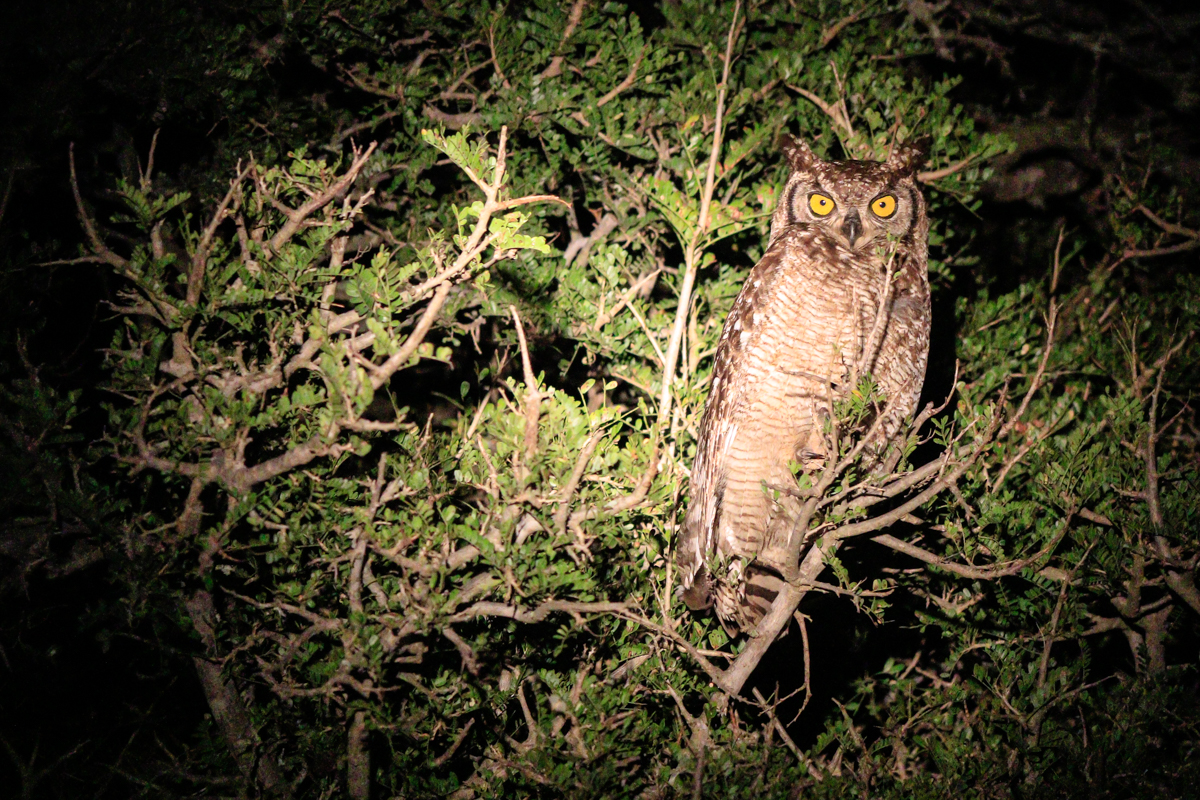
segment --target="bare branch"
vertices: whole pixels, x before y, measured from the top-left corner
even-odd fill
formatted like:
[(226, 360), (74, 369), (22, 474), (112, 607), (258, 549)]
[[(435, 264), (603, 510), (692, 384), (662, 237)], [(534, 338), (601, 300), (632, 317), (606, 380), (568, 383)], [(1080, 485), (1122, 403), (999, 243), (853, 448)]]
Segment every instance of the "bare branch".
[(581, 602), (549, 600), (532, 609), (524, 609), (516, 605), (487, 601), (478, 602), (451, 617), (449, 622), (454, 623), (481, 617), (498, 617), (511, 619), (524, 623), (538, 623), (543, 621), (552, 613), (560, 612), (578, 616), (584, 614), (602, 613), (619, 614), (628, 610), (629, 606), (625, 603), (605, 602)]
[(378, 143), (372, 142), (365, 151), (356, 151), (354, 160), (345, 174), (322, 192), (312, 197), (296, 210), (284, 210), (287, 220), (271, 239), (268, 248), (264, 248), (269, 253), (276, 253), (298, 232), (305, 222), (313, 213), (344, 194), (355, 180), (376, 149)]
[(1134, 209), (1141, 213), (1157, 226), (1165, 232), (1194, 240), (1200, 240), (1200, 231), (1195, 230), (1176, 224), (1165, 221), (1144, 205), (1140, 204)]
[(523, 461), (526, 468), (537, 452), (540, 412), (540, 407), (543, 396), (538, 387), (537, 381), (533, 371), (524, 330), (520, 317), (516, 308), (510, 305), (509, 309), (513, 317), (518, 338), (522, 361), (524, 380), (526, 387), (525, 397), (522, 401), (525, 418)]
[(446, 764), (463, 744), (475, 723), (475, 717), (470, 718), (456, 737), (454, 741), (446, 751), (434, 759), (433, 764), (436, 767), (440, 767)]
[(365, 130), (369, 130), (387, 121), (403, 114), (407, 109), (401, 108), (386, 112), (376, 117), (348, 127), (336, 134), (329, 144), (332, 149), (339, 149), (344, 142), (358, 133)]
[(638, 279), (622, 296), (616, 305), (609, 311), (599, 315), (592, 329), (598, 331), (606, 324), (616, 317), (625, 306), (629, 304), (636, 295), (648, 286), (652, 285), (662, 271), (661, 269), (656, 269)]
[(192, 261), (187, 280), (186, 302), (187, 306), (195, 306), (199, 300), (208, 259), (214, 235), (221, 222), (225, 219), (227, 209), (253, 165), (249, 165), (244, 169), (239, 169), (237, 176), (231, 181), (229, 189), (219, 204), (210, 221), (202, 233), (191, 260)]
[(141, 175), (140, 186), (143, 191), (149, 191), (152, 187), (155, 155), (158, 138), (161, 128), (156, 128), (149, 149), (147, 161), (147, 165)]
[(1156, 248), (1146, 250), (1126, 249), (1122, 255), (1122, 259), (1154, 257), (1177, 254), (1200, 248), (1200, 239), (1196, 239), (1176, 245)]
[[(615, 514), (630, 510), (640, 505), (648, 495), (650, 487), (657, 474), (659, 466), (659, 442), (656, 438), (652, 447), (647, 466), (633, 492), (610, 501), (602, 510), (607, 514)], [(599, 516), (600, 511), (594, 507), (574, 512), (569, 519), (569, 526), (574, 527), (586, 519), (593, 519)]]
[(554, 56), (549, 65), (541, 74), (542, 79), (556, 77), (562, 73), (562, 66), (564, 59), (561, 52), (581, 20), (583, 12), (588, 0), (575, 0), (568, 17), (566, 26), (558, 47), (559, 53)]
[(929, 183), (953, 175), (965, 168), (982, 155), (979, 151), (969, 155), (965, 158), (946, 167), (936, 170), (917, 173), (917, 179), (923, 183)]
[(497, 58), (495, 47), (495, 29), (503, 13), (502, 7), (493, 18), (492, 22), (488, 29), (488, 41), (491, 58), (491, 62), (503, 88), (508, 89), (512, 89), (511, 85), (501, 67)]
[(478, 658), (474, 650), (451, 626), (448, 625), (442, 629), (443, 636), (455, 646), (459, 653), (464, 668), (474, 676), (479, 676), (481, 667)]
[(717, 686), (726, 691), (724, 674), (709, 661), (702, 652), (673, 629), (654, 622), (633, 611), (627, 611), (617, 615), (651, 631), (665, 637), (690, 656), (693, 660)]
[(266, 481), (309, 463), (317, 458), (347, 449), (349, 445), (335, 445), (339, 426), (335, 423), (326, 437), (316, 436), (303, 444), (293, 448), (282, 454), (252, 467), (229, 470), (222, 469), (220, 465), (214, 465), (213, 472), (235, 491), (245, 493), (253, 486)]
[(1057, 303), (1051, 298), (1047, 315), (1046, 330), (1046, 341), (1038, 367), (1022, 401), (1017, 410), (1004, 425), (996, 436), (997, 440), (1003, 439), (1023, 417), (1034, 395), (1042, 387), (1047, 365), (1053, 348), (1056, 330), (1057, 314)]
[(1037, 562), (1054, 551), (1070, 529), (1075, 514), (1072, 509), (1061, 519), (1060, 529), (1045, 546), (1035, 553), (1025, 558), (981, 568), (956, 563), (940, 557), (920, 547), (885, 534), (872, 537), (872, 541), (957, 575), (968, 578), (989, 580), (1012, 575)]
[(595, 242), (599, 241), (618, 227), (619, 221), (615, 214), (605, 213), (588, 236), (578, 236), (573, 239), (564, 250), (563, 259), (565, 264), (569, 265), (579, 256), (581, 265), (586, 263), (587, 253)]
[(864, 6), (826, 28), (821, 37), (818, 49), (822, 49), (827, 46), (840, 34), (843, 29), (857, 21), (867, 11), (867, 6)]
[(79, 188), (74, 157), (74, 141), (69, 144), (69, 170), (72, 190), (79, 217), (93, 251), (102, 260), (127, 275), (128, 261), (115, 253), (108, 248), (98, 234), (90, 217), (85, 208)]
[(709, 728), (704, 718), (692, 715), (686, 708), (681, 698), (676, 690), (668, 683), (667, 690), (675, 702), (679, 712), (688, 725), (692, 732), (688, 747), (694, 753), (695, 765), (693, 770), (692, 793), (692, 800), (701, 800), (703, 785), (703, 775), (706, 751), (709, 744)]
[(432, 121), (440, 123), (453, 130), (458, 130), (468, 125), (480, 125), (483, 121), (483, 115), (476, 112), (452, 113), (445, 112), (429, 104), (425, 104), (422, 110), (423, 114)]
[(773, 727), (793, 755), (809, 772), (814, 778), (819, 778), (820, 774), (812, 763), (789, 735), (786, 728), (776, 715), (776, 706), (767, 702), (759, 689), (755, 686), (753, 693), (759, 705), (768, 716), (768, 724)]
[(592, 432), (585, 441), (576, 462), (570, 477), (562, 490), (559, 501), (559, 508), (555, 511), (554, 522), (559, 535), (566, 534), (570, 512), (570, 502), (575, 493), (599, 442), (603, 437), (603, 429)]
[(637, 74), (644, 56), (646, 48), (644, 44), (637, 57), (631, 66), (628, 74), (619, 84), (599, 99), (596, 103), (596, 108), (601, 108), (629, 88), (636, 82)]
[(1154, 389), (1151, 393), (1145, 448), (1143, 453), (1146, 476), (1145, 498), (1154, 530), (1154, 545), (1162, 565), (1168, 585), (1196, 614), (1200, 614), (1200, 591), (1197, 587), (1193, 576), (1195, 568), (1185, 571), (1179, 569), (1178, 561), (1163, 533), (1165, 518), (1161, 507), (1157, 455), (1157, 442), (1161, 432), (1158, 427), (1158, 412), (1164, 378), (1170, 358), (1187, 342), (1186, 338), (1181, 342), (1168, 344), (1167, 352), (1156, 362), (1157, 372)]
[(855, 133), (849, 119), (845, 118), (840, 109), (833, 106), (826, 102), (813, 92), (790, 84), (784, 84), (787, 88), (801, 95), (813, 103), (837, 125), (843, 129), (848, 137), (853, 137)]

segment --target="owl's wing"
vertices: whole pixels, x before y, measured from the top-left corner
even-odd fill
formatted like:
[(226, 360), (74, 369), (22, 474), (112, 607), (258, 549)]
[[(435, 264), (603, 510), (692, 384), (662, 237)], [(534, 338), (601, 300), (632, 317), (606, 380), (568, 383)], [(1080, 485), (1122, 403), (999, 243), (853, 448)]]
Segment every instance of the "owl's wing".
[[(710, 602), (702, 568), (715, 546), (716, 524), (720, 516), (724, 477), (723, 466), (730, 447), (737, 438), (739, 411), (750, 399), (770, 368), (756, 346), (767, 317), (755, 310), (764, 308), (777, 287), (784, 267), (783, 256), (787, 249), (787, 241), (776, 241), (753, 269), (727, 316), (715, 357), (710, 391), (701, 421), (697, 451), (691, 475), (691, 499), (677, 546), (677, 562), (681, 570), (685, 599), (692, 608), (706, 607)], [(697, 578), (700, 583), (691, 591)]]
[(928, 281), (924, 277), (925, 264), (913, 262), (905, 265), (905, 271), (916, 275), (898, 282), (895, 298), (891, 304), (887, 330), (882, 338), (873, 371), (875, 379), (887, 402), (878, 448), (891, 446), (904, 421), (912, 416), (918, 404), (924, 382), (928, 358), (931, 315)]

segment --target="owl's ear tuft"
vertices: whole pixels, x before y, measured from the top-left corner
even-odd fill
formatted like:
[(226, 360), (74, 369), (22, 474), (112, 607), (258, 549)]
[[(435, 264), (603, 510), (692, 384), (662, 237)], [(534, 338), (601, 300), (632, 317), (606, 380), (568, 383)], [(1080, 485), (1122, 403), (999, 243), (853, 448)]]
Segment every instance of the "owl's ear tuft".
[(788, 134), (783, 134), (779, 141), (779, 146), (783, 151), (792, 171), (808, 170), (817, 159), (807, 143)]
[(932, 141), (929, 136), (923, 136), (911, 141), (896, 144), (885, 165), (894, 172), (902, 175), (913, 174), (927, 159)]

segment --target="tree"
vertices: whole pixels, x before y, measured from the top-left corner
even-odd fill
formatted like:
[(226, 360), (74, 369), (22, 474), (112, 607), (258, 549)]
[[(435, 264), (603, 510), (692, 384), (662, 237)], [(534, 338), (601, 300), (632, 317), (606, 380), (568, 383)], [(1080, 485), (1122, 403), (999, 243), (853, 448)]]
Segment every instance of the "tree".
[[(1088, 658), (1089, 637), (1121, 631), (1138, 673), (1163, 674), (1173, 631), (1196, 628), (1195, 421), (1184, 396), (1195, 381), (1195, 280), (1181, 276), (1173, 294), (1142, 300), (1123, 291), (1139, 264), (1200, 242), (1193, 223), (1153, 186), (1114, 175), (1107, 187), (1110, 217), (1101, 254), (1088, 260), (1064, 230), (1047, 276), (1007, 294), (962, 299), (955, 375), (931, 375), (928, 405), (907, 431), (903, 458), (886, 474), (862, 469), (858, 454), (876, 402), (868, 384), (835, 415), (836, 460), (796, 484), (813, 548), (796, 553), (796, 573), (754, 638), (730, 643), (710, 618), (687, 616), (676, 601), (669, 555), (713, 352), (725, 311), (762, 247), (782, 168), (772, 144), (785, 129), (803, 134), (824, 154), (882, 158), (896, 141), (932, 135), (932, 162), (921, 176), (931, 200), (932, 280), (943, 294), (972, 262), (970, 212), (1001, 140), (979, 133), (949, 97), (955, 81), (912, 82), (900, 64), (922, 48), (921, 28), (901, 10), (665, 4), (652, 31), (620, 9), (576, 1), (565, 15), (552, 3), (478, 13), (468, 5), (385, 13), (362, 4), (292, 9), (278, 47), (295, 47), (345, 92), (330, 136), (244, 159), (211, 202), (156, 182), (153, 147), (137, 180), (117, 183), (121, 211), (102, 220), (73, 185), (88, 246), (73, 262), (104, 264), (124, 287), (110, 308), (122, 321), (106, 351), (107, 453), (128, 506), (113, 542), (136, 565), (129, 605), (185, 626), (220, 750), (198, 749), (180, 759), (272, 795), (415, 795), (498, 796), (570, 792), (591, 796), (786, 793), (812, 780), (832, 796), (850, 783), (903, 797), (950, 781), (988, 795), (1012, 781), (1039, 782), (1078, 741), (1074, 712), (1106, 713)], [(847, 595), (868, 615), (913, 620), (927, 642), (865, 680), (811, 747), (792, 740), (779, 695), (753, 672), (808, 592)], [(805, 666), (795, 684), (803, 711), (812, 696), (806, 619), (796, 616)]]

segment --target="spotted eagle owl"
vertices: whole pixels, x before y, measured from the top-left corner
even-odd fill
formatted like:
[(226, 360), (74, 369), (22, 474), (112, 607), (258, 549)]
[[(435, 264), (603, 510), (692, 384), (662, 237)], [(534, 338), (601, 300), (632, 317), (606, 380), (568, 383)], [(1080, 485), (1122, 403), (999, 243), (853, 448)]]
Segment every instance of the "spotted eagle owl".
[(792, 170), (773, 216), (767, 251), (751, 271), (726, 320), (716, 353), (710, 392), (700, 426), (698, 449), (691, 475), (691, 498), (677, 548), (683, 598), (694, 611), (712, 606), (727, 630), (752, 630), (769, 607), (781, 584), (799, 502), (769, 487), (795, 486), (793, 464), (815, 470), (825, 459), (832, 404), (852, 388), (854, 377), (871, 375), (884, 398), (877, 434), (885, 443), (916, 408), (926, 370), (930, 324), (930, 294), (927, 270), (928, 224), (925, 201), (915, 182), (915, 170), (924, 160), (925, 144), (896, 145), (886, 161), (823, 161), (804, 142), (784, 136), (782, 146)]

